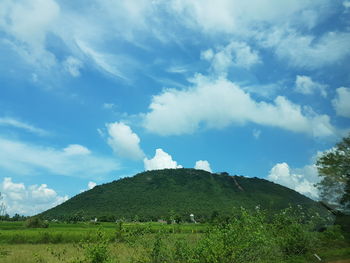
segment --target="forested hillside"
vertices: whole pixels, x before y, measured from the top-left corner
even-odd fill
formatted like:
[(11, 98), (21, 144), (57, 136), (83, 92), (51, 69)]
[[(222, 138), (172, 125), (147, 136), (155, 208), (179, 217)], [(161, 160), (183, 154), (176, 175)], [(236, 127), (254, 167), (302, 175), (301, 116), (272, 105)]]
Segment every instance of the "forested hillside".
[(105, 184), (97, 186), (91, 190), (81, 193), (62, 204), (41, 214), (46, 219), (67, 219), (67, 217), (75, 217), (87, 219), (96, 217), (105, 220), (121, 219), (146, 221), (173, 218), (188, 220), (190, 214), (194, 214), (196, 219), (200, 221), (208, 220), (215, 213), (223, 216), (230, 215), (235, 207), (244, 207), (250, 209), (259, 206), (264, 209), (275, 211), (293, 205), (301, 205), (308, 209), (312, 208), (320, 211), (324, 209), (316, 202), (290, 189), (263, 179), (238, 176), (231, 176), (226, 173), (214, 174), (202, 170), (188, 169), (166, 169), (140, 173), (132, 177), (125, 178)]

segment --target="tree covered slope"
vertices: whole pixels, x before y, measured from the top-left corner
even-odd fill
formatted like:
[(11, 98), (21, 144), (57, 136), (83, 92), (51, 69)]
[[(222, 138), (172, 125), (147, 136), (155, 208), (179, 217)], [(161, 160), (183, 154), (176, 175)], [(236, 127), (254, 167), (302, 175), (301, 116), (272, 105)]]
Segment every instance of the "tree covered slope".
[(188, 169), (166, 169), (140, 173), (132, 177), (122, 179), (98, 186), (90, 190), (79, 194), (60, 205), (42, 213), (41, 216), (48, 219), (64, 219), (78, 214), (87, 218), (100, 217), (117, 219), (122, 218), (130, 220), (137, 218), (141, 220), (155, 220), (168, 217), (175, 214), (185, 219), (191, 213), (195, 215), (197, 219), (208, 219), (215, 210), (222, 215), (229, 215), (235, 207), (255, 208), (258, 204), (262, 209), (277, 210), (285, 208), (290, 205), (303, 205), (306, 209), (313, 208), (317, 210), (322, 210), (319, 204), (304, 196), (290, 189), (263, 179), (241, 177), (243, 176), (231, 176), (226, 173), (214, 174), (202, 170)]

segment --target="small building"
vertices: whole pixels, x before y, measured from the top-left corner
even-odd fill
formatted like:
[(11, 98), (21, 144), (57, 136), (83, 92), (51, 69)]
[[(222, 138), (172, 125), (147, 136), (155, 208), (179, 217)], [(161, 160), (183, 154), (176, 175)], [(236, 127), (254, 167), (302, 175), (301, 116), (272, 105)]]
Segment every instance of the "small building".
[(194, 217), (194, 214), (190, 214), (190, 218), (191, 222), (196, 223), (197, 223)]

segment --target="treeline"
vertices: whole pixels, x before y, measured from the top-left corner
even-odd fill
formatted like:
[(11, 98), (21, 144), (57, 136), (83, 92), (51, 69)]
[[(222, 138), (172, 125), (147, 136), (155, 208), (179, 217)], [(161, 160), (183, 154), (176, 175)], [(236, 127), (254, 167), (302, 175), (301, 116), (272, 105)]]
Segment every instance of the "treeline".
[(15, 215), (11, 217), (9, 214), (7, 214), (0, 216), (0, 221), (24, 221), (28, 219), (30, 217), (28, 216), (20, 215), (16, 213)]

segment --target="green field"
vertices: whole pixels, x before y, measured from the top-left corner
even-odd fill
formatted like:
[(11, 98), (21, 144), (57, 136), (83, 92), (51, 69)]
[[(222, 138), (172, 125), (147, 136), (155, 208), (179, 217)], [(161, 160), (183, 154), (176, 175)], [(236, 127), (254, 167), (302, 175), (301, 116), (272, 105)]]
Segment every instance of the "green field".
[[(77, 263), (115, 263), (119, 262), (152, 263), (170, 262), (179, 263), (233, 263), (256, 262), (266, 263), (299, 262), (319, 262), (317, 256), (322, 258), (323, 263), (338, 259), (350, 259), (350, 253), (349, 238), (339, 226), (328, 226), (323, 228), (325, 220), (315, 214), (311, 216), (306, 216), (300, 207), (296, 209), (289, 208), (272, 215), (258, 209), (252, 211), (241, 208), (233, 218), (217, 218), (209, 224), (198, 224), (190, 223), (174, 224), (125, 222), (111, 223), (98, 223), (84, 222), (74, 223), (52, 222), (45, 228), (36, 228), (28, 227), (28, 222), (0, 222), (0, 262), (32, 262), (37, 263), (54, 262)], [(41, 222), (43, 226), (47, 226), (46, 222), (33, 220), (30, 222)]]
[[(101, 223), (97, 224), (81, 222), (75, 224), (63, 223), (50, 223), (49, 228), (25, 228), (23, 222), (0, 222), (0, 244), (57, 244), (74, 243), (86, 240), (96, 241), (96, 234), (98, 231), (102, 231), (106, 239), (112, 242), (116, 239), (116, 233), (118, 225), (115, 223)], [(169, 225), (151, 222), (151, 223), (122, 223), (123, 234), (127, 236), (163, 233), (180, 234), (189, 234), (202, 233), (207, 229), (208, 225), (202, 224), (179, 224)]]

